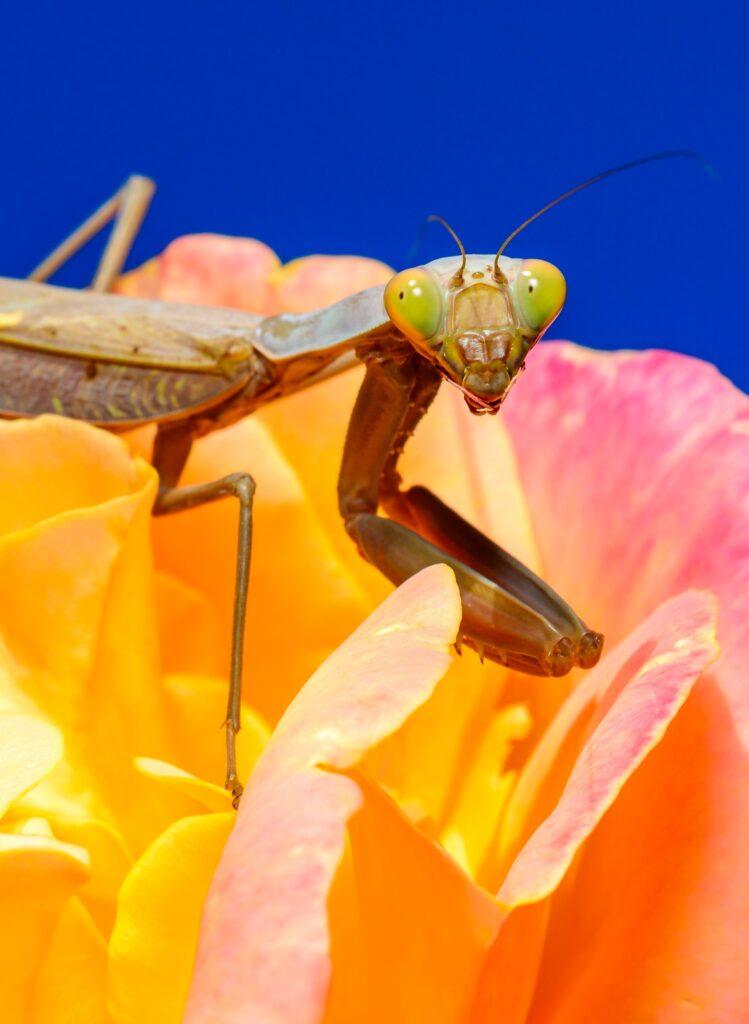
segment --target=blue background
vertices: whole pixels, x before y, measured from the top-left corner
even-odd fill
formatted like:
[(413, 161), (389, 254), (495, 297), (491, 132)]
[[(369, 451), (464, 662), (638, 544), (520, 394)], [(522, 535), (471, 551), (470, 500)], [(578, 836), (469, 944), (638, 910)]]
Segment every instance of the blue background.
[[(738, 5), (673, 3), (562, 3), (381, 4), (221, 3), (43, 4), (18, 0), (2, 14), (0, 212), (0, 274), (22, 276), (132, 171), (155, 177), (160, 191), (130, 263), (146, 259), (178, 234), (205, 230), (259, 236), (285, 259), (312, 252), (364, 253), (404, 267), (424, 216), (435, 211), (453, 221), (470, 251), (492, 251), (517, 222), (558, 192), (604, 167), (656, 149), (691, 147), (702, 151), (718, 173), (711, 179), (696, 164), (683, 161), (640, 169), (577, 197), (531, 227), (509, 252), (547, 258), (561, 265), (569, 281), (568, 307), (554, 333), (600, 347), (665, 346), (711, 359), (745, 389), (749, 384), (745, 331), (746, 166), (741, 152), (747, 131), (744, 39)], [(418, 262), (452, 251), (449, 239), (432, 226), (419, 250)], [(95, 260), (89, 252), (61, 275), (62, 281), (83, 283)]]

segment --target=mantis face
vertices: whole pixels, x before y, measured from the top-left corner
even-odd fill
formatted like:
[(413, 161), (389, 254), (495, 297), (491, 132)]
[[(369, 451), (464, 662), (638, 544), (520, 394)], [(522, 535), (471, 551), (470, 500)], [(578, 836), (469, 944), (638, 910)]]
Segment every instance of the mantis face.
[(431, 361), (446, 379), (460, 388), (471, 411), (475, 413), (496, 413), (523, 364), (528, 351), (540, 338), (562, 309), (566, 294), (566, 282), (556, 266), (542, 260), (522, 260), (500, 257), (495, 274), (494, 256), (470, 255), (463, 262), (459, 256), (436, 260), (425, 266), (402, 271), (394, 276), (385, 288), (385, 306), (387, 314), (420, 354)]

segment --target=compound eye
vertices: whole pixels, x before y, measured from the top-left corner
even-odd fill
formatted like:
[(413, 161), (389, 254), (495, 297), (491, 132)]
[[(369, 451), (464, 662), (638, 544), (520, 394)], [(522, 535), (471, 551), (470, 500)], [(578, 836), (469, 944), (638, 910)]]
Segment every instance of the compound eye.
[(413, 342), (426, 342), (437, 333), (442, 323), (444, 310), (444, 299), (443, 290), (429, 272), (420, 268), (399, 272), (386, 286), (384, 300), (386, 312), (395, 325)]
[(560, 270), (550, 263), (542, 260), (530, 259), (522, 262), (514, 283), (514, 291), (519, 309), (525, 321), (532, 330), (540, 331), (547, 327), (558, 315), (563, 307), (566, 296), (566, 282)]

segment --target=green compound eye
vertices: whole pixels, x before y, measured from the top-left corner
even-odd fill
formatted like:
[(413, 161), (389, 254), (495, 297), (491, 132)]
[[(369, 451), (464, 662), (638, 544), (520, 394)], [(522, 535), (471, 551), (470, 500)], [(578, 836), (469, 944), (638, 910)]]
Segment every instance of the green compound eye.
[(398, 273), (386, 286), (384, 300), (386, 312), (395, 325), (413, 342), (423, 342), (433, 337), (441, 326), (444, 309), (444, 296), (441, 288), (428, 271), (417, 268)]
[(525, 321), (533, 330), (540, 331), (549, 325), (557, 316), (563, 307), (566, 296), (566, 283), (563, 275), (555, 266), (543, 260), (530, 259), (523, 261), (514, 283), (514, 290), (518, 307)]

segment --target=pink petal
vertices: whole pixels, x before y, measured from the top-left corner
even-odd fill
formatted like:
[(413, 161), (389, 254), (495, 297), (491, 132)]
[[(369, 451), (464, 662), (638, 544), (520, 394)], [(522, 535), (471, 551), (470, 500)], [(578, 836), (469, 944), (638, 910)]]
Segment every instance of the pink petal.
[(749, 948), (741, 938), (749, 912), (749, 692), (745, 684), (749, 642), (749, 514), (749, 402), (707, 364), (665, 352), (597, 354), (560, 343), (540, 347), (506, 409), (547, 577), (610, 639), (618, 639), (668, 597), (689, 587), (708, 588), (717, 595), (720, 659), (702, 680), (665, 739), (641, 767), (588, 841), (573, 885), (555, 899), (540, 988), (530, 1019), (548, 1024), (576, 1024), (582, 1015), (611, 1022), (704, 1020), (742, 1021), (749, 1001)]
[(314, 255), (295, 260), (278, 269), (272, 277), (277, 309), (293, 313), (305, 312), (333, 304), (350, 295), (376, 285), (386, 284), (393, 274), (392, 269), (376, 260), (355, 256), (330, 256)]
[[(709, 593), (689, 592), (661, 607), (624, 642), (585, 677), (537, 747), (523, 774), (536, 780), (539, 761), (554, 776), (554, 759), (578, 719), (595, 707), (588, 735), (553, 811), (534, 832), (513, 863), (499, 891), (499, 901), (512, 906), (534, 902), (550, 894), (558, 886), (579, 848), (612, 804), (628, 779), (660, 740), (704, 668), (718, 655), (714, 637), (714, 603)], [(541, 798), (524, 784), (522, 775), (514, 799), (529, 803), (529, 797)]]
[(270, 283), (271, 274), (279, 265), (278, 257), (267, 245), (254, 239), (211, 234), (197, 234), (178, 237), (158, 256), (120, 278), (114, 288), (118, 293), (132, 297), (237, 308), (256, 313), (275, 313), (274, 291)]
[(160, 298), (166, 301), (213, 305), (236, 308), (257, 313), (273, 312), (273, 295), (269, 277), (279, 264), (278, 257), (267, 245), (254, 239), (208, 234), (183, 236), (174, 240), (161, 255), (161, 271)]
[[(616, 642), (666, 599), (690, 588), (711, 589), (720, 605), (721, 676), (743, 669), (743, 653), (749, 640), (749, 621), (742, 598), (749, 592), (749, 401), (710, 365), (665, 351), (601, 354), (564, 343), (547, 343), (529, 357), (528, 370), (507, 404), (505, 415), (517, 453), (521, 480), (529, 500), (545, 575), (589, 621)], [(740, 717), (749, 744), (749, 691), (732, 685), (730, 698)]]

